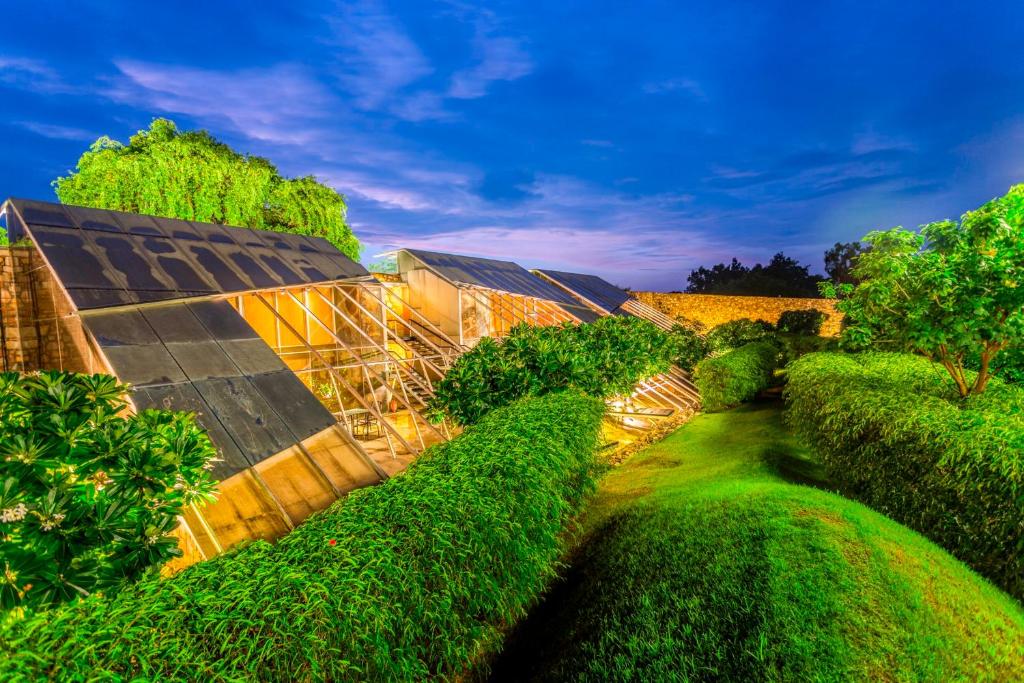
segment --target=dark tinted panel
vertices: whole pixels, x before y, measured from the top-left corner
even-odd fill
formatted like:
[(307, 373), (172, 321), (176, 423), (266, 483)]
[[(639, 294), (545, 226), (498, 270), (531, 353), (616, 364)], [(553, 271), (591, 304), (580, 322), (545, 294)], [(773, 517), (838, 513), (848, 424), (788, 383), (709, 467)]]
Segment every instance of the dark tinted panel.
[(233, 440), (194, 387), (188, 383), (138, 388), (132, 392), (132, 397), (139, 410), (150, 408), (155, 409), (180, 411), (193, 413), (200, 426), (207, 432), (219, 455), (220, 461), (213, 464), (212, 474), (216, 479), (223, 480), (247, 468), (249, 464)]
[(36, 200), (13, 200), (24, 221), (29, 225), (42, 225), (72, 228), (76, 227), (74, 223), (64, 210), (62, 205), (37, 201)]
[(74, 288), (68, 287), (67, 292), (77, 308), (83, 310), (120, 306), (136, 302), (122, 290), (88, 289)]
[(236, 339), (261, 339), (255, 331), (231, 305), (224, 301), (190, 302), (187, 306), (215, 339), (221, 340)]
[(133, 242), (134, 237), (97, 232), (92, 239), (125, 283), (129, 292), (137, 290), (165, 290), (171, 294), (176, 288), (173, 283), (164, 279), (157, 268)]
[(218, 341), (221, 348), (238, 368), (242, 374), (249, 376), (279, 371), (287, 369), (280, 357), (261, 339), (230, 339)]
[(575, 300), (563, 290), (541, 279), (513, 262), (417, 250), (405, 250), (451, 282), (484, 287), (504, 292), (537, 298), (560, 303), (575, 304)]
[(123, 289), (120, 285), (104, 273), (104, 266), (93, 252), (81, 230), (50, 227), (31, 226), (30, 230), (32, 235), (62, 283), (68, 288), (113, 289)]
[(265, 399), (283, 418), (297, 441), (303, 440), (335, 423), (333, 416), (292, 372), (285, 370), (277, 373), (256, 375), (251, 379)]
[[(37, 242), (65, 289), (75, 290), (74, 303), (84, 309), (264, 289), (368, 276), (368, 272), (322, 239), (133, 214), (23, 200), (11, 200), (17, 214), (26, 215), (26, 231)], [(121, 290), (121, 294), (97, 293), (90, 290)]]
[(549, 270), (540, 270), (540, 272), (584, 299), (595, 304), (608, 312), (612, 312), (631, 298), (630, 294), (599, 277), (591, 275)]
[(219, 293), (214, 285), (208, 283), (187, 260), (178, 256), (157, 256), (157, 262), (175, 284), (179, 291), (186, 292)]
[(124, 231), (111, 212), (93, 208), (72, 206), (65, 206), (64, 208), (83, 230), (87, 230), (103, 232), (120, 233)]
[(141, 215), (111, 212), (122, 227), (128, 233), (145, 236), (164, 236), (162, 231), (159, 228), (153, 218), (147, 215)]
[(234, 264), (254, 283), (257, 288), (268, 288), (281, 286), (282, 282), (274, 278), (263, 268), (248, 253), (244, 253), (240, 252), (231, 254), (231, 258)]
[(242, 291), (255, 288), (253, 284), (249, 279), (243, 280), (213, 249), (213, 245), (208, 243), (200, 245), (190, 245), (189, 251), (202, 269), (213, 277), (222, 292)]
[(294, 438), (278, 415), (263, 398), (247, 378), (235, 377), (206, 380), (194, 382), (195, 387), (236, 442), (249, 461), (253, 465), (293, 444)]

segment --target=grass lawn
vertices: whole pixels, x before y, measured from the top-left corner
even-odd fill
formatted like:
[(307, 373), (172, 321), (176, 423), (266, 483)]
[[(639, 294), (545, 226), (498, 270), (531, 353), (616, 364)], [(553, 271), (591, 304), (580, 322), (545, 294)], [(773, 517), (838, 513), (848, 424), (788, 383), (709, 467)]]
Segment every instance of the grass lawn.
[(492, 680), (794, 680), (1024, 680), (1024, 609), (928, 540), (859, 504), (805, 484), (820, 483), (820, 469), (783, 426), (779, 402), (761, 402), (723, 413), (703, 415), (607, 474), (582, 523), (582, 538), (563, 579), (512, 635), (502, 655), (493, 663)]

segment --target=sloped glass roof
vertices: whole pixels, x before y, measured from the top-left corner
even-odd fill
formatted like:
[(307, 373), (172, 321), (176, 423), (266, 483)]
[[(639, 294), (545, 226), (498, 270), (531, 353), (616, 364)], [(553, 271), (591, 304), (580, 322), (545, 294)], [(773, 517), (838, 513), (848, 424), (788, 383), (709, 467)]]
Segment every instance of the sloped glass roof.
[(596, 305), (608, 313), (614, 313), (624, 303), (632, 298), (629, 293), (615, 286), (598, 276), (544, 269), (537, 269), (536, 271), (576, 294), (583, 299)]
[(222, 480), (334, 424), (335, 419), (227, 301), (174, 302), (156, 307), (125, 306), (116, 310), (98, 312), (81, 318), (119, 379), (131, 386), (131, 396), (138, 410), (150, 408), (193, 412), (219, 451), (222, 460), (215, 464), (214, 474)]
[(348, 279), (369, 278), (369, 273), (322, 238), (196, 222), (30, 200), (10, 199), (10, 204), (78, 309), (83, 310)]

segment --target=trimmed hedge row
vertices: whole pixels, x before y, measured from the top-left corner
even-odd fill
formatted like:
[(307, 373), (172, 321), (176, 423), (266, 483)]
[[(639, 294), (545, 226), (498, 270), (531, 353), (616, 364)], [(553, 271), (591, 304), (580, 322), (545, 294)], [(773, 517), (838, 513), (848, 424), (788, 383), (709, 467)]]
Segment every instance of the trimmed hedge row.
[(0, 678), (26, 680), (103, 678), (169, 680), (415, 680), (456, 675), (481, 658), (500, 638), (500, 629), (520, 618), (554, 575), (566, 524), (595, 486), (594, 458), (604, 405), (573, 391), (518, 402), (493, 412), (451, 442), (430, 448), (404, 473), (376, 487), (359, 490), (309, 520), (275, 545), (260, 541), (220, 558), (194, 565), (170, 579), (147, 578), (109, 600), (96, 596), (0, 625)]
[(773, 342), (763, 341), (747, 344), (722, 355), (708, 358), (698, 363), (693, 376), (700, 393), (705, 411), (712, 412), (730, 407), (753, 398), (761, 391), (769, 386), (778, 363), (779, 350)]
[(786, 395), (789, 422), (820, 452), (832, 481), (846, 494), (925, 534), (1020, 600), (1024, 595), (1024, 391), (994, 380), (984, 394), (961, 402), (945, 374), (924, 358), (905, 354), (885, 353), (841, 354), (815, 352), (789, 365)]

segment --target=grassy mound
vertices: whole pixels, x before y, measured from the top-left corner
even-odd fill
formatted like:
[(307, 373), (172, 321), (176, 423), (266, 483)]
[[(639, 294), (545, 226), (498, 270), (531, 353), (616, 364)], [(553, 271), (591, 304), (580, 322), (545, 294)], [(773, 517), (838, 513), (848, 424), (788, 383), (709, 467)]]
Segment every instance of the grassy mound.
[(566, 577), (514, 635), (492, 671), (495, 680), (1008, 680), (1024, 678), (1024, 609), (928, 540), (859, 504), (792, 481), (815, 482), (822, 473), (784, 429), (778, 406), (760, 403), (725, 413), (700, 417), (607, 476), (584, 522), (584, 540)]

